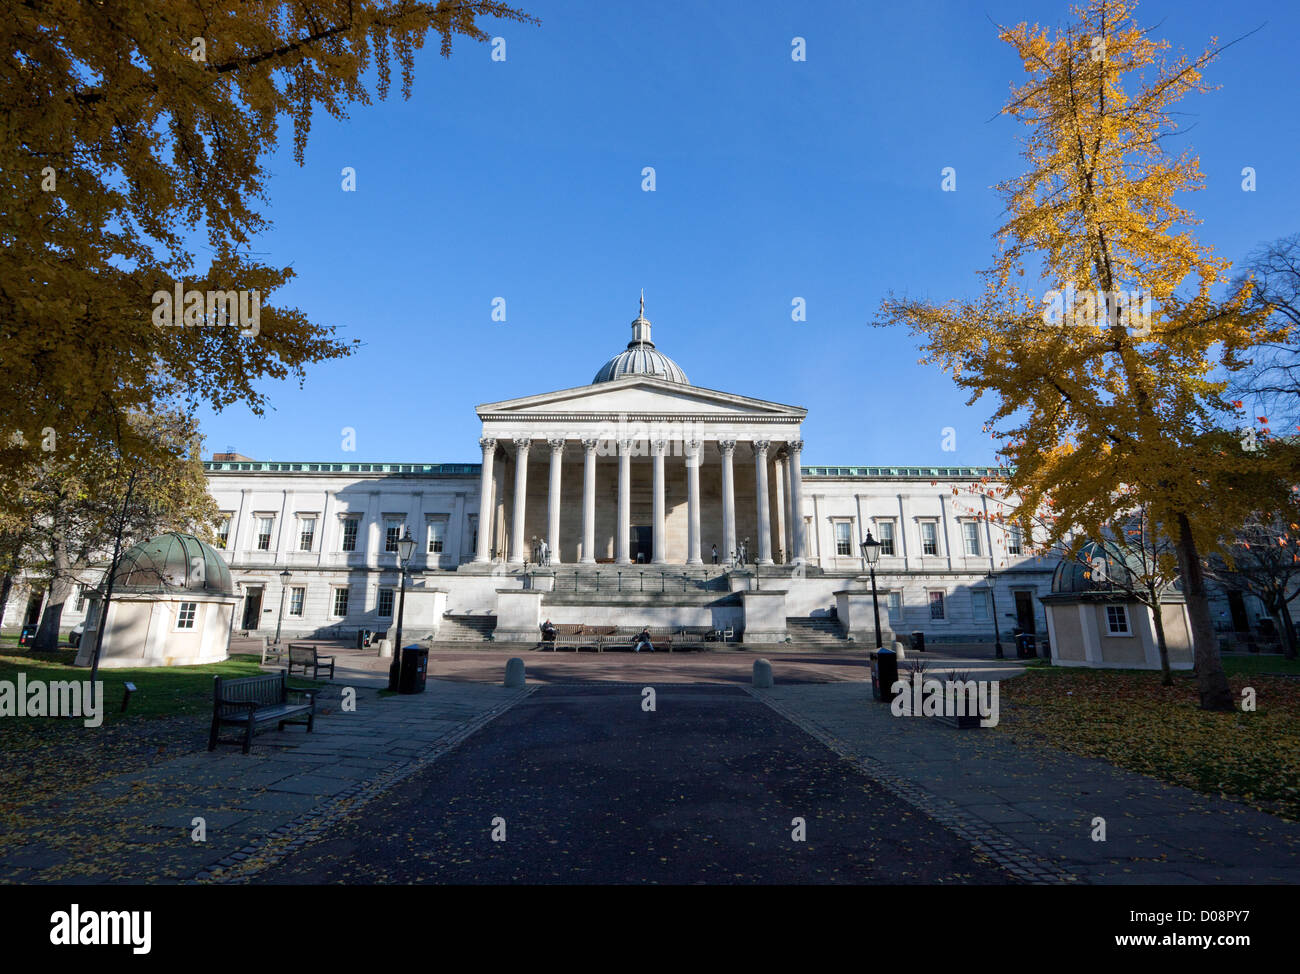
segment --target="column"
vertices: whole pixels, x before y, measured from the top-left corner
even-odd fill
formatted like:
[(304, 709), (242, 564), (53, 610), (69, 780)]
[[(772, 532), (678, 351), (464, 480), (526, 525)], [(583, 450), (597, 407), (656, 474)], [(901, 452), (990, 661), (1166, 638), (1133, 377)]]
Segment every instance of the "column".
[(801, 453), (803, 445), (803, 440), (795, 440), (788, 443), (790, 471), (790, 502), (793, 526), (793, 537), (794, 559), (796, 563), (803, 563), (807, 558), (802, 501)]
[(690, 440), (687, 444), (686, 462), (688, 485), (688, 534), (687, 565), (702, 565), (701, 550), (700, 511), (700, 470), (702, 443), (698, 440)]
[(756, 467), (756, 496), (757, 512), (758, 554), (757, 565), (773, 565), (771, 548), (770, 505), (768, 485), (767, 459), (770, 440), (759, 440), (752, 443)]
[(776, 496), (776, 505), (778, 521), (776, 535), (779, 540), (783, 563), (788, 563), (791, 559), (790, 548), (786, 532), (787, 519), (785, 499), (787, 495), (785, 490), (786, 464), (784, 459), (777, 459), (774, 464)]
[(564, 438), (547, 440), (551, 450), (548, 501), (548, 544), (552, 561), (555, 565), (560, 563), (559, 547), (560, 543), (561, 481), (561, 472), (564, 444)]
[(634, 441), (630, 439), (618, 440), (619, 458), (618, 507), (615, 545), (617, 564), (630, 564), (630, 456)]
[(492, 510), (494, 505), (493, 488), (493, 465), (497, 441), (493, 438), (486, 437), (479, 440), (482, 451), (482, 462), (480, 484), (479, 511), (479, 526), (476, 551), (474, 559), (475, 563), (486, 563), (489, 559), (490, 541), (492, 521)]
[(582, 443), (584, 450), (583, 528), (583, 538), (581, 560), (582, 564), (595, 564), (595, 509), (596, 487), (596, 455), (597, 439), (584, 439)]
[(522, 437), (512, 440), (516, 448), (514, 499), (510, 549), (509, 556), (512, 562), (523, 562), (529, 554), (524, 537), (524, 522), (526, 502), (527, 470), (528, 457), (531, 442), (529, 438)]
[(722, 456), (722, 476), (724, 549), (723, 556), (728, 564), (734, 564), (737, 555), (736, 544), (734, 490), (733, 459), (736, 441), (732, 440), (719, 441), (719, 446)]
[(652, 443), (653, 463), (652, 560), (652, 564), (664, 564), (666, 560), (664, 555), (665, 535), (665, 462), (664, 455), (668, 444), (666, 440), (657, 440)]

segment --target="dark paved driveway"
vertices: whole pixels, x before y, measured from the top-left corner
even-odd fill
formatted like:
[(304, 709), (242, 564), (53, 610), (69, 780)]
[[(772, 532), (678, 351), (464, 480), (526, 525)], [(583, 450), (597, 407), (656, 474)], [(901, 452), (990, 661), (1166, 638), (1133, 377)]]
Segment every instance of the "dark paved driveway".
[[(429, 768), (408, 779), (253, 881), (289, 883), (1009, 883), (995, 866), (976, 858), (968, 846), (879, 787), (802, 731), (736, 687), (665, 685), (657, 687), (657, 711), (643, 712), (641, 686), (551, 686), (542, 688)], [(792, 841), (793, 818), (805, 819), (807, 842)], [(506, 841), (492, 841), (493, 819), (505, 819)]]

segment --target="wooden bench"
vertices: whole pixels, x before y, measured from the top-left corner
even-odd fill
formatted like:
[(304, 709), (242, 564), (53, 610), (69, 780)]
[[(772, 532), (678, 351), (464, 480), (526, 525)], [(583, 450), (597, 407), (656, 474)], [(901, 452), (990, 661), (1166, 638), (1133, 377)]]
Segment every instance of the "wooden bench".
[[(253, 734), (258, 725), (275, 721), (281, 731), (289, 723), (306, 725), (309, 734), (314, 728), (315, 689), (288, 687), (285, 671), (278, 673), (231, 679), (214, 676), (213, 713), (208, 750), (213, 751), (219, 743), (241, 744), (241, 740), (223, 740), (218, 737), (222, 725), (242, 726), (242, 751), (249, 754)], [(308, 703), (289, 703), (289, 693), (306, 695)]]
[(594, 627), (581, 624), (553, 624), (556, 631), (554, 639), (544, 639), (538, 644), (538, 648), (544, 648), (549, 645), (551, 649), (557, 651), (561, 646), (573, 648), (575, 652), (585, 648), (594, 648), (599, 652), (602, 648), (603, 638), (607, 631), (613, 631), (613, 627)]
[[(606, 637), (604, 644), (607, 647), (616, 645), (629, 651), (633, 650), (635, 646), (635, 638), (645, 627), (619, 627), (615, 633)], [(656, 652), (661, 651), (672, 652), (673, 644), (673, 633), (669, 630), (653, 628), (648, 628), (650, 640)]]
[(679, 627), (674, 637), (674, 645), (680, 649), (693, 649), (702, 650), (707, 648), (707, 643), (713, 641), (714, 629), (707, 627)]
[(312, 679), (317, 679), (321, 669), (328, 668), (328, 678), (332, 679), (334, 675), (334, 656), (320, 656), (314, 645), (289, 643), (288, 648), (288, 674), (292, 675), (293, 668), (297, 666), (302, 667), (304, 677), (309, 666), (312, 670)]

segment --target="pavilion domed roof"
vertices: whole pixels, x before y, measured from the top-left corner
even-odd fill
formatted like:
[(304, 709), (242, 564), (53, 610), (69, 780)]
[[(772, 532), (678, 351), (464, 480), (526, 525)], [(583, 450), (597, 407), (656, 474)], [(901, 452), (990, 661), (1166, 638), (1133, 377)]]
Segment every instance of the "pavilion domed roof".
[(221, 556), (215, 549), (192, 534), (168, 532), (137, 544), (124, 553), (114, 579), (114, 590), (132, 592), (201, 592), (216, 595), (234, 595), (235, 591), (229, 569)]
[(651, 323), (644, 315), (644, 299), (642, 296), (641, 311), (632, 323), (633, 339), (624, 350), (607, 361), (596, 374), (592, 384), (610, 381), (630, 376), (643, 375), (653, 376), (688, 385), (689, 381), (683, 370), (670, 358), (657, 350), (651, 338)]

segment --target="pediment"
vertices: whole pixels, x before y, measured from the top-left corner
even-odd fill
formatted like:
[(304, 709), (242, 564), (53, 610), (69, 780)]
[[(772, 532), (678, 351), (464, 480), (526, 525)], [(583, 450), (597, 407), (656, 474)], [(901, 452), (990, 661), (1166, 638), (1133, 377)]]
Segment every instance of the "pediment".
[(657, 416), (708, 417), (726, 418), (761, 417), (801, 422), (807, 414), (803, 408), (683, 384), (647, 376), (639, 376), (480, 405), (475, 409), (482, 420), (568, 415), (577, 418), (601, 418)]

